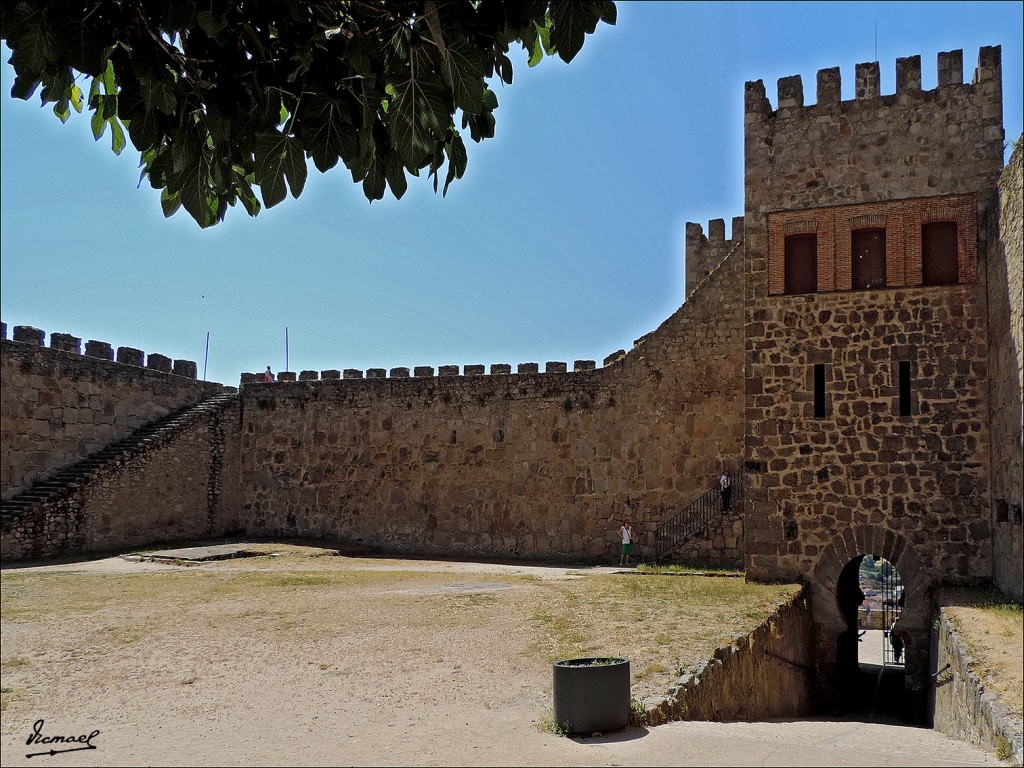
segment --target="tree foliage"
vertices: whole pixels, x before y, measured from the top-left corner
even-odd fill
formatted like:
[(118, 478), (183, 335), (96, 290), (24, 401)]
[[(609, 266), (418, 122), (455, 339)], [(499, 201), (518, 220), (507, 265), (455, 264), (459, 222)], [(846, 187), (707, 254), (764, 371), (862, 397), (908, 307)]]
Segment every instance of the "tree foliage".
[(446, 169), (442, 195), (467, 169), (463, 130), (476, 142), (494, 136), (497, 98), (487, 82), (495, 76), (508, 85), (514, 80), (509, 45), (519, 42), (528, 53), (530, 67), (549, 54), (570, 62), (600, 21), (615, 24), (615, 4), (598, 0), (545, 0), (526, 2), (479, 0), (172, 0), (152, 4), (138, 0), (23, 1), (5, 2), (0, 13), (0, 35), (10, 48), (16, 77), (11, 96), (27, 100), (37, 93), (62, 121), (87, 108), (96, 140), (109, 131), (113, 151), (120, 154), (129, 140), (141, 156), (142, 177), (161, 192), (161, 204), (167, 217), (182, 207), (204, 228), (216, 224), (238, 201), (250, 215), (301, 193), (307, 177), (307, 158), (323, 173), (343, 162), (370, 201), (382, 198), (388, 188), (397, 199), (407, 190), (407, 176), (426, 170), (436, 193), (442, 168)]

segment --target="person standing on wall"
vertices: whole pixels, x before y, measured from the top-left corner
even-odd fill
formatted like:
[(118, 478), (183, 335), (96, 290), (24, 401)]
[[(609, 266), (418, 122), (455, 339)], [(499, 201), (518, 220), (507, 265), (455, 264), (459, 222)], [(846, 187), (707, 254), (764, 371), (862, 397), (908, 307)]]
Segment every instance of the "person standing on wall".
[(728, 469), (724, 468), (719, 479), (719, 487), (721, 502), (721, 507), (722, 511), (727, 511), (730, 509), (731, 485), (731, 480)]
[(622, 538), (622, 543), (620, 559), (620, 565), (629, 565), (630, 551), (633, 538), (633, 532), (629, 520), (625, 520), (619, 531)]
[(269, 383), (274, 382), (275, 378), (270, 366), (268, 365), (265, 372), (264, 377), (264, 382)]

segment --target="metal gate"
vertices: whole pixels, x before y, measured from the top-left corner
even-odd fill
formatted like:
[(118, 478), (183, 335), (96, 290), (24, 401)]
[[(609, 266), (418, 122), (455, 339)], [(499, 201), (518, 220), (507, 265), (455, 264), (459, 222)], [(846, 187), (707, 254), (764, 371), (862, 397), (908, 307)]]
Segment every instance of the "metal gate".
[(899, 573), (886, 559), (878, 558), (882, 580), (883, 642), (883, 664), (887, 666), (901, 666), (905, 665), (904, 644), (900, 637), (892, 632), (893, 627), (900, 617), (904, 602), (904, 590)]

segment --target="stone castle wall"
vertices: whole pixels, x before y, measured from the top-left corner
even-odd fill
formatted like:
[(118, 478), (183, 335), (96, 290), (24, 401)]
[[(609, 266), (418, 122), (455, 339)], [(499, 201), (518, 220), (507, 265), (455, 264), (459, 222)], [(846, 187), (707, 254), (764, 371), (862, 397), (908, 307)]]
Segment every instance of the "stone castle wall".
[(1022, 500), (1024, 496), (1024, 445), (1022, 399), (1024, 388), (1024, 318), (1022, 314), (1024, 287), (1024, 224), (1022, 180), (1024, 173), (1024, 149), (1020, 139), (1000, 181), (1000, 247), (1005, 251), (989, 261), (989, 355), (992, 446), (993, 552), (993, 580), (1000, 589), (1020, 600), (1024, 594), (1024, 527), (1022, 523)]
[(1010, 765), (1021, 765), (1024, 739), (1019, 715), (1015, 716), (997, 696), (988, 691), (976, 671), (976, 661), (968, 654), (957, 629), (956, 621), (945, 608), (940, 608), (936, 629), (934, 633), (931, 670), (935, 678), (931, 693), (934, 728), (955, 738), (971, 742), (996, 751), (1002, 741), (1009, 745), (1011, 754)]
[(225, 390), (221, 384), (197, 381), (195, 363), (150, 353), (148, 360), (142, 351), (124, 347), (118, 349), (116, 363), (112, 347), (104, 342), (88, 341), (85, 355), (79, 354), (82, 340), (63, 334), (51, 334), (51, 347), (42, 346), (45, 334), (40, 330), (17, 325), (14, 331), (15, 340), (6, 340), (6, 324), (0, 346), (0, 417), (0, 485), (4, 499), (30, 485), (33, 481), (85, 457), (122, 438), (143, 425)]
[(705, 283), (672, 317), (607, 368), (578, 372), (423, 376), (243, 384), (241, 507), (250, 532), (272, 535), (322, 536), (409, 552), (550, 558), (615, 558), (618, 528), (624, 516), (632, 518), (641, 550), (653, 555), (655, 526), (710, 488), (724, 461), (738, 467), (742, 440), (742, 254), (739, 250), (718, 269), (723, 279)]
[(743, 217), (733, 217), (732, 222), (732, 230), (730, 239), (725, 238), (725, 226), (724, 219), (709, 220), (707, 237), (701, 224), (688, 222), (686, 226), (685, 253), (685, 269), (686, 293), (687, 299), (711, 272), (715, 269), (737, 248), (741, 248), (743, 241)]
[(653, 725), (676, 720), (745, 721), (787, 717), (806, 717), (818, 712), (813, 681), (814, 663), (813, 625), (807, 596), (802, 592), (781, 607), (750, 635), (738, 637), (733, 645), (717, 649), (712, 657), (694, 672), (683, 676), (664, 699), (647, 708), (646, 723)]
[[(896, 564), (907, 586), (907, 604), (900, 626), (907, 640), (907, 679), (920, 718), (926, 680), (928, 591), (936, 580), (978, 582), (991, 574), (991, 547), (985, 265), (996, 236), (996, 184), (1002, 165), (1001, 77), (999, 48), (982, 48), (973, 85), (962, 83), (962, 53), (939, 54), (937, 89), (921, 90), (920, 57), (897, 60), (897, 94), (880, 96), (878, 63), (856, 66), (856, 99), (841, 102), (839, 69), (818, 72), (817, 104), (806, 106), (799, 76), (779, 80), (777, 111), (770, 108), (762, 82), (747, 83), (745, 144), (746, 340), (746, 568), (749, 579), (809, 580), (819, 639), (819, 678), (827, 689), (836, 678), (836, 642), (847, 627), (836, 598), (836, 583), (844, 565), (863, 554), (880, 554)], [(882, 216), (888, 246), (900, 241), (904, 279), (880, 290), (843, 290), (842, 275), (842, 249), (829, 243), (850, 235), (836, 223), (847, 206), (866, 207), (901, 200), (904, 212), (860, 210), (857, 215)], [(960, 215), (965, 194), (975, 201), (977, 247), (967, 254), (960, 229), (960, 285), (923, 287), (910, 266), (921, 259), (913, 229), (902, 229), (932, 197), (941, 217)], [(800, 295), (773, 295), (772, 266), (781, 257), (772, 244), (803, 226), (801, 211), (835, 210), (832, 229), (819, 236), (818, 290)], [(912, 415), (899, 416), (899, 362), (910, 363)], [(824, 416), (815, 417), (815, 365), (824, 372)]]
[(106, 463), (74, 485), (30, 506), (4, 509), (2, 555), (5, 560), (23, 560), (86, 552), (124, 551), (160, 542), (170, 542), (220, 537), (239, 530), (239, 446), (240, 405), (237, 397), (215, 407), (201, 407), (181, 416), (182, 426), (159, 433), (114, 462)]

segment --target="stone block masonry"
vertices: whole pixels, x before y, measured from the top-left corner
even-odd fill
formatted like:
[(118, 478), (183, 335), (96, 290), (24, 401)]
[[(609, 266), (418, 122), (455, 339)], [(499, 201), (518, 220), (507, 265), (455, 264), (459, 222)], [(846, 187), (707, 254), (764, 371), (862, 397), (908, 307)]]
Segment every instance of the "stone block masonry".
[[(640, 546), (653, 553), (655, 528), (709, 488), (725, 461), (737, 465), (742, 451), (742, 251), (737, 251), (718, 268), (723, 280), (705, 283), (670, 319), (607, 369), (580, 360), (569, 373), (566, 365), (521, 364), (516, 372), (433, 376), (433, 370), (391, 370), (391, 377), (242, 385), (242, 513), (252, 534), (323, 537), (418, 554), (616, 559), (617, 529), (626, 514), (641, 533)], [(728, 530), (733, 562), (742, 556), (735, 521)], [(714, 540), (694, 546), (710, 553)]]
[(746, 721), (786, 717), (805, 717), (818, 712), (813, 680), (814, 670), (814, 654), (812, 622), (808, 597), (803, 592), (784, 605), (750, 635), (739, 636), (734, 644), (717, 650), (711, 659), (701, 665), (698, 669), (683, 676), (665, 698), (647, 707), (646, 722), (653, 725), (676, 720), (733, 720)]
[(1024, 503), (1024, 408), (1021, 403), (1024, 386), (1024, 310), (1021, 305), (1024, 292), (1024, 176), (1024, 137), (1020, 137), (1000, 180), (1000, 238), (993, 246), (994, 253), (989, 257), (988, 278), (990, 397), (991, 408), (993, 580), (1000, 589), (1018, 599), (1024, 598), (1024, 525), (1021, 520)]
[[(30, 493), (4, 501), (2, 555), (5, 560), (29, 559), (85, 552), (122, 551), (160, 541), (174, 541), (221, 536), (238, 529), (238, 487), (239, 405), (237, 395), (222, 394), (177, 414), (161, 426), (129, 440), (105, 460), (88, 459), (67, 470), (75, 479), (45, 493)], [(98, 456), (102, 457), (115, 450), (110, 447)]]
[[(58, 348), (40, 346), (45, 332), (33, 328), (28, 342), (0, 340), (0, 385), (4, 394), (0, 402), (0, 483), (4, 499), (29, 485), (33, 480), (53, 472), (120, 439), (141, 426), (188, 405), (194, 404), (225, 389), (221, 384), (196, 381), (193, 376), (172, 375), (166, 371), (166, 356), (150, 355), (151, 368), (115, 363), (108, 356), (83, 356), (66, 349), (76, 347), (81, 340), (58, 337)], [(15, 327), (16, 335), (23, 335), (22, 326)], [(90, 341), (86, 348), (94, 347), (102, 342)], [(175, 361), (175, 367), (190, 361)]]
[[(985, 278), (991, 245), (998, 241), (996, 191), (1003, 155), (1000, 49), (982, 48), (971, 86), (954, 75), (959, 54), (940, 54), (938, 88), (922, 91), (918, 56), (897, 61), (897, 93), (880, 95), (878, 63), (856, 67), (856, 99), (841, 102), (838, 70), (819, 72), (818, 104), (806, 106), (799, 76), (778, 83), (778, 110), (772, 111), (761, 82), (747, 83), (745, 129), (745, 322), (747, 502), (745, 524), (746, 573), (750, 579), (809, 580), (819, 641), (817, 666), (826, 700), (837, 678), (837, 637), (847, 629), (835, 591), (841, 569), (863, 554), (881, 555), (893, 562), (903, 577), (907, 603), (899, 626), (905, 639), (911, 717), (922, 719), (927, 682), (928, 592), (939, 581), (978, 583), (990, 578), (993, 560), (990, 500), (989, 343)], [(923, 224), (938, 221), (955, 228), (953, 285), (922, 285)], [(884, 234), (885, 287), (858, 289), (851, 284), (852, 233), (864, 227)], [(787, 261), (787, 239), (810, 235), (810, 261)], [(811, 276), (798, 292), (783, 279), (790, 268), (794, 277)]]
[(996, 751), (1002, 740), (1010, 746), (1012, 765), (1020, 765), (1024, 759), (1024, 733), (1019, 715), (1010, 712), (992, 693), (986, 692), (984, 684), (975, 671), (975, 662), (966, 651), (955, 624), (945, 609), (940, 609), (937, 628), (933, 637), (932, 673), (935, 677), (932, 693), (934, 718), (934, 728), (955, 737)]

